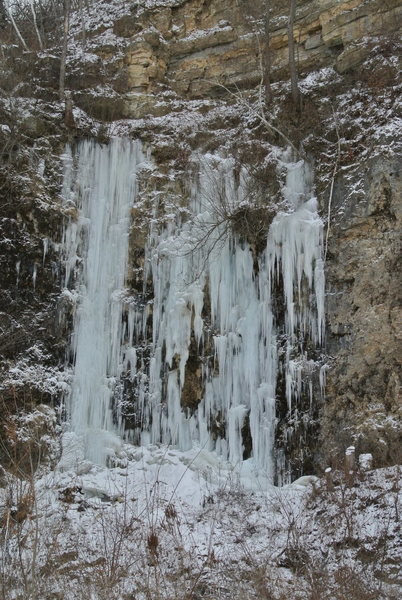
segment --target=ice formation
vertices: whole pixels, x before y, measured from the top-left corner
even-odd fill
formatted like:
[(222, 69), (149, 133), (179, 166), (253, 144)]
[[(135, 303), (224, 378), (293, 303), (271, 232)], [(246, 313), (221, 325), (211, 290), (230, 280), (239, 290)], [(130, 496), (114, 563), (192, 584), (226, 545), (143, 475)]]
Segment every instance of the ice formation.
[(136, 170), (143, 159), (139, 143), (121, 139), (112, 139), (109, 145), (105, 146), (92, 141), (81, 141), (76, 148), (76, 165), (70, 149), (66, 149), (63, 193), (65, 205), (77, 211), (77, 218), (71, 220), (65, 231), (63, 244), (65, 255), (65, 286), (73, 284), (73, 279), (79, 294), (78, 304), (74, 318), (74, 329), (71, 343), (74, 363), (74, 371), (71, 389), (67, 402), (67, 411), (71, 429), (83, 442), (85, 458), (102, 465), (120, 442), (116, 434), (120, 426), (118, 411), (113, 415), (112, 399), (122, 373), (121, 346), (123, 324), (122, 311), (129, 245), (130, 212), (136, 193)]
[[(199, 179), (193, 187), (191, 197), (192, 218), (181, 224), (173, 223), (163, 231), (151, 235), (148, 257), (153, 279), (153, 339), (149, 377), (149, 394), (142, 393), (144, 400), (139, 408), (142, 425), (138, 440), (172, 444), (186, 451), (196, 442), (202, 449), (213, 451), (234, 465), (239, 465), (250, 453), (253, 466), (273, 480), (275, 471), (274, 446), (276, 415), (276, 390), (279, 364), (277, 335), (280, 327), (273, 305), (273, 295), (277, 293), (277, 282), (282, 279), (286, 321), (280, 337), (285, 337), (283, 365), (289, 414), (301, 395), (303, 377), (315, 368), (314, 360), (309, 358), (301, 340), (309, 338), (315, 347), (321, 344), (324, 331), (324, 278), (322, 256), (322, 222), (317, 213), (317, 203), (309, 190), (309, 172), (304, 162), (283, 164), (287, 172), (284, 193), (290, 212), (277, 214), (270, 227), (266, 248), (256, 272), (253, 265), (253, 255), (249, 244), (227, 229), (224, 217), (246, 202), (246, 177), (243, 173), (236, 183), (233, 161), (209, 156), (201, 158)], [(196, 408), (183, 407), (182, 396), (190, 345), (195, 343), (199, 353), (203, 395)], [(207, 335), (212, 337), (214, 361), (207, 360)], [(251, 450), (245, 451), (245, 436), (251, 437)], [(313, 391), (310, 380), (309, 394), (312, 402)]]
[[(138, 144), (114, 139), (108, 147), (85, 141), (77, 148), (78, 164), (74, 173), (72, 156), (67, 153), (64, 186), (65, 203), (73, 201), (79, 209), (78, 220), (71, 222), (65, 233), (66, 287), (76, 269), (79, 294), (72, 345), (76, 363), (68, 407), (72, 431), (84, 441), (84, 457), (102, 464), (124, 434), (137, 444), (163, 443), (186, 451), (196, 446), (236, 466), (246, 462), (273, 482), (277, 460), (274, 448), (278, 376), (283, 377), (288, 414), (295, 411), (308, 380), (308, 395), (313, 402), (312, 373), (318, 369), (306, 346), (320, 347), (324, 332), (324, 276), (322, 256), (322, 222), (317, 213), (317, 203), (310, 190), (311, 173), (303, 161), (293, 163), (283, 154), (281, 167), (287, 172), (283, 193), (287, 211), (277, 214), (269, 229), (266, 248), (256, 265), (250, 244), (229, 228), (230, 216), (247, 204), (247, 174), (235, 172), (234, 161), (210, 155), (198, 158), (198, 174), (190, 187), (190, 216), (182, 221), (176, 214), (161, 230), (156, 211), (146, 250), (144, 285), (151, 285), (152, 301), (142, 303), (123, 294), (127, 266), (129, 214), (135, 192), (135, 169), (142, 159)], [(130, 426), (122, 427), (115, 391), (128, 388), (132, 406)], [(196, 354), (198, 391), (190, 388), (190, 402), (182, 400), (191, 359)], [(152, 318), (152, 341), (148, 339), (148, 320)], [(283, 314), (278, 315), (278, 294)]]

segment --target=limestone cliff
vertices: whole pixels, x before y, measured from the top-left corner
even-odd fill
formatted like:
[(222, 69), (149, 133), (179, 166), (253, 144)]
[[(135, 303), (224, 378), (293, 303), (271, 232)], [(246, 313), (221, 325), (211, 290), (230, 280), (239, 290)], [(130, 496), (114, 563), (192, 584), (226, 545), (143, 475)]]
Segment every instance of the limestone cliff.
[[(222, 86), (236, 86), (247, 89), (257, 85), (261, 79), (261, 56), (266, 42), (261, 30), (261, 22), (264, 17), (264, 3), (260, 0), (251, 6), (247, 1), (201, 0), (173, 1), (126, 4), (129, 12), (116, 20), (112, 28), (96, 23), (91, 50), (100, 58), (96, 70), (102, 65), (108, 77), (108, 82), (115, 91), (122, 93), (121, 103), (116, 103), (113, 118), (120, 116), (136, 118), (147, 115), (157, 116), (168, 113), (172, 108), (169, 98), (160, 97), (161, 92), (170, 91), (185, 99), (221, 96), (225, 94)], [(338, 73), (346, 73), (361, 66), (374, 47), (382, 42), (386, 45), (396, 40), (402, 16), (402, 7), (398, 0), (362, 2), (358, 0), (339, 2), (332, 0), (299, 0), (293, 38), (297, 43), (297, 58), (299, 73), (304, 74), (326, 66), (334, 67)], [(271, 0), (270, 45), (272, 80), (277, 81), (285, 80), (288, 70), (287, 15), (282, 2)], [(83, 88), (88, 89), (88, 80), (85, 75), (82, 80)], [(112, 84), (119, 71), (118, 85)], [(95, 77), (97, 85), (100, 79), (98, 73)], [(109, 9), (113, 16), (113, 3)]]

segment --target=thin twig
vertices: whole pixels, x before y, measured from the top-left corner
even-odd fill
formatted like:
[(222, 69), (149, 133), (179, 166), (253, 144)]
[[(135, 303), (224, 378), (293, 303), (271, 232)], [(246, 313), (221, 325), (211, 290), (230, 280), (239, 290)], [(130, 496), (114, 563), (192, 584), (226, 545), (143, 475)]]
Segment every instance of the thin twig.
[(337, 137), (337, 153), (333, 172), (331, 181), (329, 198), (328, 202), (328, 206), (327, 225), (325, 241), (324, 262), (325, 262), (327, 257), (328, 243), (330, 228), (331, 213), (333, 194), (335, 180), (338, 170), (340, 160), (341, 150), (341, 141), (338, 124), (338, 123), (336, 114), (332, 106), (333, 115)]

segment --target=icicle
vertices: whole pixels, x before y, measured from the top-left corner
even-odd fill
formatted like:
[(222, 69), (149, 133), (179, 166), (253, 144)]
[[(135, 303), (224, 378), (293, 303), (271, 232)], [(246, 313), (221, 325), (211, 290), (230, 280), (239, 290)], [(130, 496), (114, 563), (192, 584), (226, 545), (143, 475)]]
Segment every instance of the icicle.
[(40, 159), (38, 163), (38, 167), (37, 171), (39, 176), (42, 177), (44, 176), (45, 168), (45, 161), (44, 159)]
[(131, 347), (126, 350), (125, 357), (125, 369), (129, 368), (130, 374), (130, 381), (134, 381), (137, 371), (137, 352), (135, 348)]
[(321, 366), (319, 374), (319, 378), (320, 390), (322, 398), (326, 397), (325, 396), (326, 376), (327, 371), (329, 367), (328, 363), (323, 365)]
[(35, 263), (33, 267), (33, 272), (32, 277), (33, 287), (34, 291), (36, 289), (37, 271), (37, 264)]
[(44, 238), (42, 239), (43, 245), (43, 259), (42, 263), (44, 266), (45, 262), (46, 256), (48, 252), (49, 242), (48, 238)]
[(21, 261), (19, 259), (16, 263), (16, 271), (17, 275), (16, 282), (16, 286), (18, 289), (19, 284), (19, 280), (20, 272)]

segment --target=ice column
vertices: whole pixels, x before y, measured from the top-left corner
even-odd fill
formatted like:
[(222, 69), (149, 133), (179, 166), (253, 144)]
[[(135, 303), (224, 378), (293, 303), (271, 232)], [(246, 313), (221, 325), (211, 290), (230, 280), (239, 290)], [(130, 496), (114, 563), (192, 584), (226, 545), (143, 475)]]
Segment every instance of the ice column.
[(289, 205), (289, 212), (281, 212), (275, 218), (270, 227), (265, 258), (272, 292), (275, 290), (275, 283), (281, 279), (283, 286), (283, 299), (285, 307), (285, 321), (282, 328), (286, 336), (285, 380), (288, 411), (292, 411), (292, 403), (300, 399), (302, 374), (313, 369), (312, 360), (307, 358), (305, 343), (308, 339), (313, 347), (318, 348), (322, 345), (325, 326), (324, 304), (325, 282), (322, 256), (323, 232), (323, 224), (317, 212), (317, 201), (311, 194), (309, 187), (310, 174), (307, 165), (303, 160), (296, 163), (284, 163), (287, 173), (284, 195)]
[(71, 347), (74, 361), (74, 370), (70, 394), (67, 400), (67, 410), (72, 432), (77, 435), (80, 445), (84, 447), (84, 457), (98, 464), (105, 464), (107, 457), (119, 443), (119, 414), (113, 406), (113, 395), (122, 370), (122, 336), (123, 332), (122, 307), (127, 266), (130, 220), (130, 212), (136, 193), (136, 170), (143, 159), (139, 143), (115, 138), (107, 145), (101, 145), (93, 141), (81, 141), (76, 148), (76, 165), (69, 148), (66, 150), (63, 195), (66, 208), (74, 215), (64, 233), (64, 246), (66, 270), (65, 286), (74, 285), (78, 296)]

